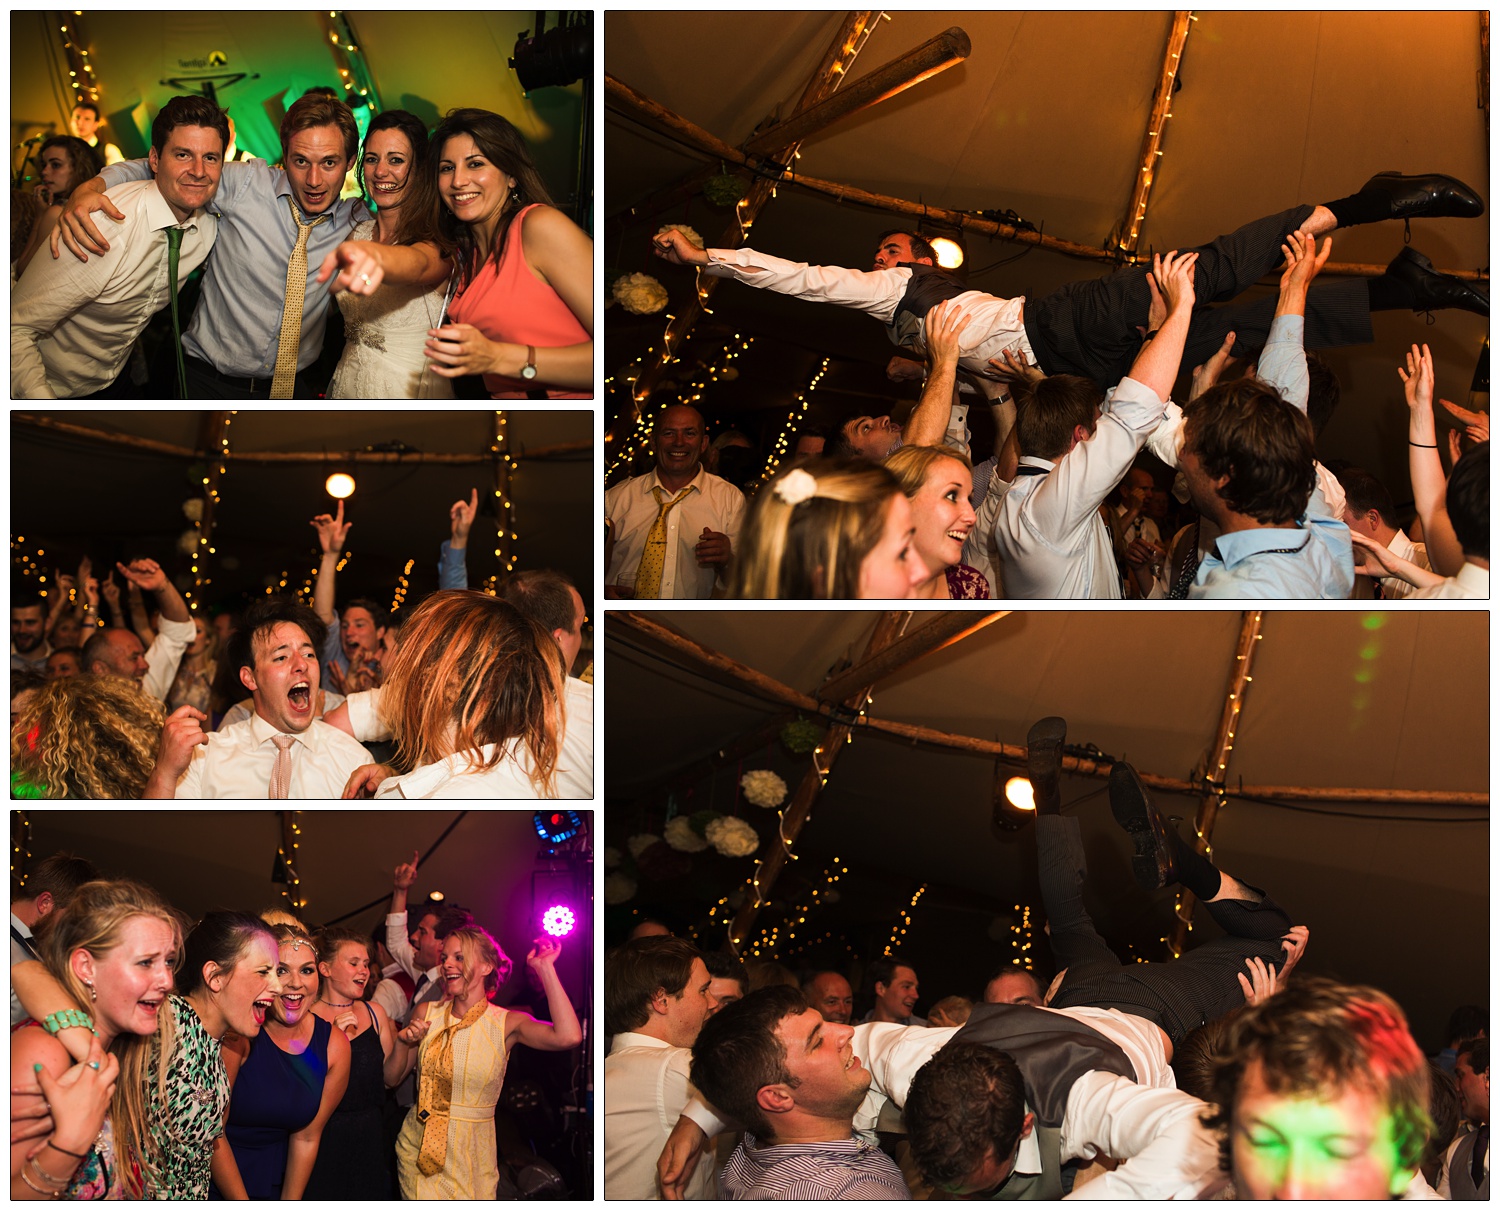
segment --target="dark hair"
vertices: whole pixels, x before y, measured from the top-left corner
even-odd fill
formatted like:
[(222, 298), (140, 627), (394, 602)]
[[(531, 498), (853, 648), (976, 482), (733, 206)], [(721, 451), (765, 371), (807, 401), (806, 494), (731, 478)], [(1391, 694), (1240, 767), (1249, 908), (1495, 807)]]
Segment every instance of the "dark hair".
[(1488, 1039), (1480, 1038), (1469, 1042), (1460, 1047), (1457, 1052), (1457, 1059), (1468, 1057), (1470, 1069), (1477, 1075), (1485, 1075), (1488, 1071)]
[(1461, 1114), (1460, 1100), (1455, 1076), (1441, 1067), (1434, 1060), (1428, 1060), (1430, 1087), (1428, 1110), (1432, 1123), (1432, 1130), (1425, 1146), (1421, 1164), (1424, 1169), (1440, 1161), (1457, 1132)]
[(51, 196), (51, 203), (55, 205), (65, 200), (76, 187), (102, 172), (104, 166), (103, 153), (76, 136), (66, 135), (55, 135), (45, 140), (37, 152), (38, 163), (50, 147), (60, 147), (67, 153), (71, 166), (70, 180), (64, 194)]
[(871, 960), (866, 973), (866, 990), (874, 995), (875, 984), (883, 984), (889, 987), (895, 979), (897, 969), (904, 966), (915, 973), (915, 969), (909, 965), (891, 957), (884, 956)]
[(910, 242), (914, 258), (919, 260), (923, 258), (931, 259), (936, 265), (937, 255), (931, 243), (924, 237), (916, 232), (907, 229), (898, 228), (887, 230), (880, 235), (876, 247), (882, 246), (891, 236), (900, 235), (907, 237)]
[[(517, 181), (495, 233), (489, 259), (497, 261), (503, 253), (513, 218), (525, 207), (535, 203), (551, 205), (552, 199), (535, 165), (529, 148), (519, 130), (508, 120), (487, 110), (472, 108), (459, 108), (450, 111), (433, 131), (428, 148), (429, 177), (436, 187), (445, 143), (454, 136), (466, 134), (472, 138), (480, 153), (503, 173)], [(456, 250), (461, 286), (470, 282), (481, 266), (472, 264), (477, 244), (467, 225), (456, 219), (446, 205), (441, 205), (438, 217), (444, 244)]]
[(1208, 1022), (1190, 1031), (1175, 1049), (1171, 1063), (1178, 1089), (1209, 1103), (1214, 1096), (1213, 1079), (1218, 1060), (1223, 1053), (1230, 1015)]
[(220, 107), (206, 97), (199, 95), (174, 96), (158, 112), (151, 127), (151, 145), (160, 157), (172, 130), (179, 126), (197, 126), (216, 130), (221, 135), (221, 153), (227, 150), (229, 142), (228, 116)]
[(99, 107), (97, 103), (91, 100), (85, 99), (80, 99), (73, 107), (72, 112), (76, 113), (80, 110), (86, 109), (92, 112), (97, 120), (101, 116)]
[(325, 98), (341, 102), (339, 91), (331, 86), (313, 86), (303, 91), (302, 97)]
[(573, 596), (577, 589), (563, 573), (549, 569), (539, 569), (515, 573), (502, 580), (498, 587), (498, 596), (551, 632), (557, 630), (572, 633), (575, 620)]
[(279, 134), (284, 159), (289, 153), (289, 140), (292, 135), (302, 130), (324, 126), (335, 126), (343, 136), (345, 157), (352, 161), (356, 157), (359, 141), (358, 128), (350, 108), (330, 90), (310, 89), (287, 110), (280, 125)]
[(693, 962), (702, 957), (696, 947), (676, 937), (655, 935), (628, 941), (606, 956), (604, 974), (605, 1033), (613, 1035), (637, 1029), (649, 1020), (649, 1003), (659, 990), (679, 998), (691, 976)]
[(1022, 455), (1054, 460), (1067, 452), (1075, 428), (1081, 426), (1091, 435), (1097, 423), (1096, 412), (1104, 397), (1092, 380), (1073, 375), (1050, 375), (1018, 392), (1016, 426), (1018, 446)]
[(357, 158), (356, 175), (366, 200), (374, 201), (365, 179), (364, 156), (368, 153), (371, 138), (379, 132), (393, 130), (403, 134), (411, 149), (408, 165), (407, 188), (401, 203), (395, 244), (409, 245), (421, 242), (439, 243), (437, 212), (440, 205), (434, 177), (426, 171), (429, 139), (426, 127), (416, 115), (404, 110), (387, 110), (375, 116), (366, 129), (364, 149)]
[(35, 590), (23, 589), (14, 589), (11, 595), (10, 610), (37, 608), (42, 609), (45, 617), (47, 607), (45, 599)]
[[(473, 914), (461, 905), (450, 903), (445, 903), (436, 909), (437, 920), (432, 931), (439, 940), (444, 940), (454, 931), (476, 924)], [(426, 911), (433, 911), (432, 905)]]
[(278, 944), (276, 933), (260, 917), (244, 912), (217, 911), (206, 914), (188, 934), (185, 940), (178, 992), (186, 996), (206, 986), (204, 968), (211, 963), (228, 973), (233, 968), (248, 948), (255, 935), (261, 934), (270, 939), (275, 948)]
[(227, 650), (228, 664), (236, 670), (249, 667), (253, 672), (255, 664), (255, 646), (258, 640), (267, 637), (279, 623), (293, 623), (305, 631), (316, 653), (321, 651), (327, 632), (325, 625), (311, 608), (292, 598), (273, 596), (255, 601), (246, 611), (240, 628), (232, 633)]
[(775, 984), (758, 990), (729, 1005), (705, 1022), (692, 1048), (691, 1081), (714, 1106), (737, 1119), (760, 1139), (774, 1137), (775, 1130), (757, 1103), (758, 1090), (781, 1083), (795, 1089), (800, 1083), (786, 1068), (786, 1050), (776, 1030), (783, 1019), (803, 1012), (809, 1007), (799, 988)]
[(1395, 509), (1393, 498), (1386, 486), (1371, 473), (1357, 466), (1350, 466), (1336, 472), (1337, 477), (1344, 490), (1348, 509), (1357, 516), (1373, 510), (1378, 513), (1383, 523), (1394, 527)]
[(1487, 1033), (1488, 1013), (1486, 1008), (1471, 1004), (1457, 1007), (1449, 1017), (1444, 1040), (1445, 1044), (1451, 1044), (1476, 1038)]
[(992, 1151), (997, 1160), (1009, 1159), (1020, 1138), (1025, 1116), (1025, 1088), (1019, 1069), (1009, 1056), (982, 1044), (951, 1043), (939, 1050), (913, 1077), (904, 1110), (913, 1158), (926, 1181), (935, 1187), (950, 1189), (960, 1184), (981, 1165)]
[(1218, 494), (1228, 509), (1268, 525), (1278, 525), (1297, 520), (1304, 512), (1316, 482), (1312, 429), (1306, 417), (1271, 387), (1254, 378), (1243, 378), (1215, 386), (1184, 408), (1184, 446), (1196, 455), (1209, 478), (1228, 477)]
[(749, 975), (744, 964), (736, 956), (724, 951), (702, 952), (701, 957), (711, 978), (732, 979), (739, 983), (742, 997), (749, 992)]
[(370, 613), (375, 626), (379, 628), (388, 626), (390, 619), (390, 612), (384, 607), (372, 599), (360, 597), (351, 599), (344, 603), (343, 612), (345, 613), (352, 608), (361, 608)]
[(1046, 986), (1036, 972), (1032, 970), (1013, 965), (1008, 965), (995, 970), (985, 982), (985, 989), (991, 983), (1003, 976), (1012, 975), (1019, 975), (1028, 978), (1033, 986), (1036, 997), (1040, 1001), (1044, 999), (1046, 991)]
[(1231, 1173), (1231, 1122), (1245, 1072), (1252, 1063), (1258, 1064), (1262, 1084), (1272, 1093), (1335, 1099), (1348, 1089), (1368, 1090), (1390, 1114), (1399, 1165), (1415, 1169), (1429, 1134), (1427, 1062), (1410, 1035), (1403, 1012), (1389, 996), (1371, 987), (1343, 985), (1321, 977), (1302, 977), (1265, 1002), (1244, 1008), (1231, 1020), (1213, 1078), (1212, 1112), (1203, 1117), (1204, 1126), (1221, 1133), (1221, 1163)]
[(26, 877), (24, 886), (13, 876), (11, 896), (12, 900), (34, 899), (43, 894), (51, 894), (55, 911), (66, 907), (80, 887), (101, 877), (96, 867), (88, 860), (66, 852), (60, 852), (51, 855), (39, 862)]
[(1306, 351), (1305, 355), (1309, 377), (1309, 395), (1307, 407), (1307, 415), (1315, 437), (1320, 436), (1337, 407), (1341, 397), (1341, 388), (1339, 380), (1323, 358), (1313, 351)]
[(1461, 456), (1453, 468), (1447, 484), (1447, 512), (1464, 554), (1488, 559), (1489, 500), (1488, 495), (1488, 442), (1474, 446)]
[[(849, 436), (849, 421), (845, 421), (836, 428), (831, 436), (826, 438), (823, 456), (843, 460), (847, 460), (862, 457), (855, 448)], [(857, 419), (851, 416), (850, 420)]]

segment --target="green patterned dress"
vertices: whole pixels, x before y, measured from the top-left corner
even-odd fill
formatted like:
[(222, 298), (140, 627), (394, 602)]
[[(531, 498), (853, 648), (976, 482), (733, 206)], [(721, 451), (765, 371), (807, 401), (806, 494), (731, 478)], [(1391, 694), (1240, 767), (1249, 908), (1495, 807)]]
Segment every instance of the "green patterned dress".
[(230, 1088), (218, 1041), (209, 1035), (191, 1004), (184, 997), (174, 994), (168, 998), (176, 1024), (176, 1043), (167, 1075), (165, 1104), (158, 1104), (156, 1086), (160, 1055), (154, 1056), (146, 1096), (151, 1130), (159, 1163), (157, 1178), (149, 1196), (155, 1199), (207, 1200), (209, 1193), (214, 1140), (223, 1133)]

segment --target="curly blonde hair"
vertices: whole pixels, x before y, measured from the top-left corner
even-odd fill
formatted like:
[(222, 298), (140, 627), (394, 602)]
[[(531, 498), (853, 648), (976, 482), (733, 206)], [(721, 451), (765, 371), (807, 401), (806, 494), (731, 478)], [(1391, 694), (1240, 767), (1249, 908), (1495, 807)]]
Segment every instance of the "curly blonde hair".
[(485, 990), (488, 998), (492, 998), (512, 971), (513, 963), (497, 942), (486, 930), (476, 925), (468, 925), (452, 930), (445, 941), (455, 938), (459, 940), (466, 967), (476, 959), (490, 965), (494, 970), (485, 978)]
[[(816, 599), (858, 598), (861, 565), (882, 536), (890, 502), (901, 491), (895, 477), (882, 466), (862, 459), (817, 458), (800, 461), (763, 484), (748, 512), (729, 578), (729, 598)], [(815, 479), (814, 495), (791, 505), (776, 490), (788, 476), (801, 472)]]
[(154, 766), (164, 714), (161, 704), (145, 695), (134, 680), (110, 677), (77, 677), (54, 680), (41, 689), (21, 712), (12, 734), (12, 778), (33, 787), (41, 798), (114, 799), (140, 799)]
[[(41, 954), (47, 968), (77, 1004), (87, 1010), (94, 1000), (72, 967), (71, 956), (82, 949), (98, 959), (121, 944), (123, 927), (131, 918), (146, 917), (163, 921), (172, 931), (172, 966), (175, 973), (180, 968), (183, 950), (183, 920), (151, 887), (128, 880), (95, 880), (80, 887), (41, 942)], [(158, 1014), (157, 1031), (150, 1035), (120, 1034), (109, 1046), (121, 1065), (110, 1110), (115, 1152), (118, 1158), (140, 1157), (145, 1175), (150, 1178), (160, 1161), (148, 1123), (146, 1101), (153, 1047), (159, 1045), (171, 1011), (165, 1002)], [(124, 1162), (118, 1166), (128, 1198), (144, 1198), (142, 1172)]]

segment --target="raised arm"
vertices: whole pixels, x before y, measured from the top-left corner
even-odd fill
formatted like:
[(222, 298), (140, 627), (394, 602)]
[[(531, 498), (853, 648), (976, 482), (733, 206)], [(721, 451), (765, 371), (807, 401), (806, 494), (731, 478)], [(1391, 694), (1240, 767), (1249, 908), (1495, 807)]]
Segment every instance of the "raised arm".
[(450, 538), (441, 547), (439, 566), (439, 589), (468, 589), (465, 547), (478, 510), (478, 488), (472, 490), (469, 501), (458, 500), (450, 508)]
[(1285, 400), (1305, 413), (1309, 396), (1310, 384), (1304, 345), (1304, 330), (1307, 293), (1312, 282), (1331, 254), (1332, 240), (1325, 239), (1320, 252), (1313, 237), (1288, 236), (1283, 246), (1284, 264), (1277, 305), (1257, 370), (1258, 378), (1276, 388)]
[(1446, 511), (1446, 479), (1439, 456), (1433, 405), (1435, 378), (1430, 348), (1425, 344), (1419, 347), (1414, 344), (1406, 357), (1406, 369), (1398, 367), (1409, 411), (1408, 444), (1410, 479), (1432, 569), (1442, 576), (1455, 576), (1464, 563), (1463, 552)]
[(1149, 388), (1163, 401), (1170, 399), (1185, 345), (1192, 310), (1195, 300), (1193, 273), (1198, 254), (1169, 252), (1166, 256), (1155, 255), (1152, 277), (1161, 293), (1167, 313), (1154, 338), (1146, 342), (1130, 369), (1129, 377)]
[(324, 1127), (338, 1106), (347, 1088), (350, 1066), (350, 1044), (343, 1032), (336, 1029), (330, 1032), (327, 1051), (327, 1070), (318, 1112), (307, 1126), (291, 1135), (281, 1195), (282, 1200), (301, 1200), (315, 1164)]
[(349, 241), (340, 244), (324, 258), (315, 277), (320, 284), (332, 277), (329, 291), (336, 294), (342, 291), (363, 295), (373, 294), (381, 284), (430, 290), (446, 280), (452, 271), (452, 265), (441, 256), (435, 243), (423, 242), (412, 245), (386, 245), (373, 240)]
[(547, 996), (552, 1022), (541, 1022), (520, 1011), (507, 1012), (507, 1044), (519, 1043), (535, 1049), (553, 1051), (566, 1050), (582, 1042), (582, 1031), (571, 1002), (562, 986), (554, 967), (561, 950), (561, 944), (556, 938), (536, 939), (527, 958), (527, 964), (537, 975)]
[(926, 340), (930, 361), (928, 377), (921, 397), (903, 429), (903, 445), (937, 446), (942, 443), (954, 399), (961, 338), (970, 323), (970, 316), (953, 300), (948, 300), (929, 310), (925, 322)]
[(353, 523), (344, 523), (344, 504), (342, 499), (338, 501), (336, 517), (324, 514), (314, 517), (310, 523), (317, 531), (321, 552), (319, 571), (315, 585), (313, 607), (319, 618), (327, 626), (333, 625), (337, 566), (347, 534)]

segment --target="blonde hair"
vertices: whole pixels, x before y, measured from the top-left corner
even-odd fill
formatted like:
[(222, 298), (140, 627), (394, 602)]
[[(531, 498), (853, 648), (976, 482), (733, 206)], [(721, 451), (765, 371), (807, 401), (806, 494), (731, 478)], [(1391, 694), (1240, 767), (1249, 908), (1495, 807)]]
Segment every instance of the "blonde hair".
[[(748, 511), (730, 576), (728, 594), (730, 598), (839, 599), (857, 598), (861, 566), (882, 535), (890, 502), (901, 491), (895, 477), (882, 466), (862, 459), (814, 458), (795, 463), (763, 485)], [(809, 497), (791, 504), (777, 491), (784, 486), (795, 499), (794, 487), (805, 480), (786, 481), (790, 475), (811, 475), (815, 485)]]
[(885, 460), (884, 465), (897, 479), (904, 494), (912, 499), (925, 483), (937, 463), (945, 459), (960, 463), (972, 476), (973, 466), (971, 460), (959, 450), (950, 447), (930, 446), (904, 446)]
[(88, 676), (58, 679), (43, 686), (21, 712), (11, 738), (13, 777), (35, 789), (41, 798), (139, 799), (154, 768), (164, 715), (161, 704), (145, 695), (137, 683), (125, 678)]
[[(171, 928), (174, 953), (173, 973), (180, 968), (183, 952), (183, 927), (181, 917), (151, 888), (129, 880), (98, 880), (82, 885), (41, 942), (42, 960), (78, 1005), (88, 1007), (93, 999), (83, 982), (72, 969), (71, 955), (84, 949), (97, 959), (120, 945), (123, 926), (135, 916), (161, 920)], [(159, 1160), (148, 1124), (145, 1101), (153, 1051), (172, 1013), (165, 1002), (157, 1016), (157, 1029), (152, 1035), (120, 1034), (111, 1043), (110, 1052), (118, 1058), (120, 1069), (110, 1110), (118, 1172), (129, 1198), (144, 1198), (142, 1172), (151, 1178)], [(141, 1173), (131, 1162), (134, 1157), (141, 1160)]]
[(486, 930), (476, 925), (468, 925), (452, 930), (443, 941), (459, 938), (465, 959), (465, 967), (476, 955), (479, 960), (490, 965), (494, 969), (485, 979), (486, 998), (493, 998), (502, 983), (508, 978), (513, 966), (512, 962), (497, 942)]
[[(564, 672), (561, 649), (548, 631), (505, 601), (475, 591), (449, 590), (433, 593), (418, 605), (402, 630), (402, 640), (384, 681), (381, 711), (397, 741), (397, 762), (406, 770), (437, 762), (453, 753), (466, 755), (473, 770), (490, 770), (507, 755), (512, 739), (524, 740), (534, 763), (533, 783), (542, 794), (551, 793), (564, 721)], [(487, 761), (478, 752), (487, 744), (495, 747)]]

